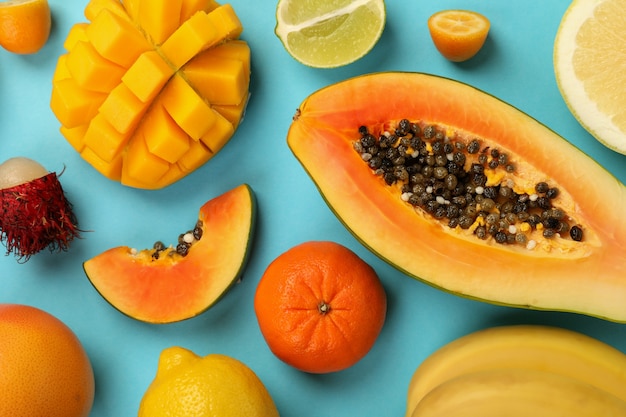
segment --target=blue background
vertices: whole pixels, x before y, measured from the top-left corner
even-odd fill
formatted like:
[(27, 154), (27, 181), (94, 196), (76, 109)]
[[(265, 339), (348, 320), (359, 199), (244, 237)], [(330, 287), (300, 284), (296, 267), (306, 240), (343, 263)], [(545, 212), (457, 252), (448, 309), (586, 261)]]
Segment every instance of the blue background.
[[(367, 251), (338, 222), (288, 148), (285, 139), (292, 115), (302, 100), (317, 89), (352, 76), (375, 71), (398, 70), (429, 72), (467, 82), (520, 108), (575, 144), (624, 182), (626, 157), (606, 149), (581, 128), (568, 110), (557, 89), (552, 64), (553, 41), (561, 18), (569, 3), (565, 0), (387, 0), (387, 28), (374, 50), (356, 63), (338, 69), (324, 70), (305, 67), (289, 57), (274, 34), (276, 0), (231, 0), (245, 28), (242, 37), (250, 43), (252, 54), (251, 98), (245, 120), (229, 144), (210, 162), (180, 182), (160, 191), (145, 191), (125, 187), (104, 178), (83, 161), (58, 132), (59, 125), (49, 107), (52, 75), (68, 29), (75, 23), (84, 21), (85, 0), (51, 0), (54, 24), (49, 43), (36, 55), (20, 56), (0, 51), (0, 161), (19, 155), (34, 158), (51, 171), (64, 172), (60, 179), (85, 232), (68, 253), (41, 253), (22, 265), (11, 256), (0, 256), (0, 302), (22, 303), (40, 307), (66, 322), (81, 339), (93, 363), (97, 385), (92, 417), (135, 416), (141, 397), (154, 376), (160, 350), (177, 344), (201, 354), (224, 353), (243, 361), (257, 373), (272, 394), (282, 416), (403, 416), (406, 392), (411, 375), (424, 358), (445, 343), (474, 330), (506, 323), (545, 323), (578, 330), (609, 343), (626, 353), (626, 334), (623, 325), (569, 313), (541, 312), (491, 305), (444, 293), (399, 273)], [(354, 250), (377, 270), (389, 296), (388, 318), (376, 345), (364, 359), (348, 370), (328, 375), (309, 375), (288, 367), (272, 355), (259, 332), (253, 309), (253, 298), (258, 280), (269, 263), (283, 251), (306, 240), (334, 240)], [(120, 314), (98, 295), (83, 273), (81, 262), (109, 248), (123, 244), (144, 249), (159, 239), (171, 243), (196, 220), (198, 208), (207, 200), (245, 181), (255, 190), (258, 203), (257, 235), (244, 278), (217, 306), (197, 318), (172, 325), (147, 325)], [(473, 60), (460, 64), (449, 63), (438, 54), (431, 42), (425, 21), (433, 12), (449, 8), (465, 8), (484, 13), (492, 22), (491, 32), (483, 49)]]

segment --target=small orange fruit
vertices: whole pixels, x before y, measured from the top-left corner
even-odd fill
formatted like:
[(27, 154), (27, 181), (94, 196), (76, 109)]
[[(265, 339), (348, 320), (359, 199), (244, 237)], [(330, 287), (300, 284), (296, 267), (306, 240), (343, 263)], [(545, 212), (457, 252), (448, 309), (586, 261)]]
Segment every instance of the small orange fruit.
[(51, 28), (51, 11), (47, 0), (10, 0), (0, 2), (0, 46), (11, 52), (19, 54), (32, 54), (38, 52), (46, 43), (49, 37)]
[(490, 21), (484, 16), (476, 12), (463, 10), (445, 10), (436, 13), (431, 16), (428, 21), (428, 26), (434, 45), (441, 54), (450, 61), (459, 62), (465, 61), (473, 57), (482, 47), (487, 37), (490, 27)]
[(299, 370), (311, 373), (326, 373), (340, 371), (353, 365), (365, 356), (373, 346), (384, 324), (387, 304), (385, 291), (374, 269), (348, 248), (337, 243), (326, 241), (310, 241), (293, 247), (276, 258), (267, 268), (258, 285), (254, 300), (254, 307), (260, 329), (271, 351), (281, 360)]
[(43, 416), (50, 417), (87, 417), (92, 407), (94, 395), (94, 375), (89, 359), (79, 340), (69, 327), (52, 315), (34, 307), (15, 304), (0, 304), (0, 416), (23, 417)]

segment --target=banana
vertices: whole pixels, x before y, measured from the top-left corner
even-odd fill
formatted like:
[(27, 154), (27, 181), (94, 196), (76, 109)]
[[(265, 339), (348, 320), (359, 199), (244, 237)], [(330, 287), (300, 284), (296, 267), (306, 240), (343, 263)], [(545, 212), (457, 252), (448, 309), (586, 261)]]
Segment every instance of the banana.
[(530, 416), (553, 417), (626, 417), (626, 402), (592, 385), (564, 376), (544, 371), (521, 369), (497, 369), (465, 374), (447, 381), (432, 390), (418, 404), (410, 417), (526, 417)]
[(485, 329), (461, 337), (440, 348), (423, 361), (412, 376), (408, 389), (406, 417), (410, 417), (415, 407), (427, 393), (440, 384), (455, 377), (473, 372), (494, 369), (526, 369), (548, 371), (593, 385), (616, 396), (626, 402), (626, 354), (596, 339), (577, 332), (556, 327), (537, 325), (511, 325)]

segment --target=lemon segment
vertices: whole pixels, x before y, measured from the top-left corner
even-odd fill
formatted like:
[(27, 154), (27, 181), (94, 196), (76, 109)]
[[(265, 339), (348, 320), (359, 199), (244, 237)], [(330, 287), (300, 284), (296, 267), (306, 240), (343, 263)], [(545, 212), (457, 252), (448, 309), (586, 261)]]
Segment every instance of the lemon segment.
[(582, 126), (601, 143), (619, 153), (626, 154), (626, 11), (623, 0), (574, 0), (563, 15), (554, 43), (554, 67), (558, 87), (569, 109)]
[(380, 38), (384, 29), (386, 18), (384, 0), (280, 0), (277, 7), (275, 32), (289, 54), (304, 65), (321, 68), (330, 68), (344, 66), (361, 58), (371, 51)]

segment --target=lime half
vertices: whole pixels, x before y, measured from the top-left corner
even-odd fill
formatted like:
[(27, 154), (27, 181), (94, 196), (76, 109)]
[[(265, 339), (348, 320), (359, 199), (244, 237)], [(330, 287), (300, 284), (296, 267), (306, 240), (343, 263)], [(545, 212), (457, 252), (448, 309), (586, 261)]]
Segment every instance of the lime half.
[(277, 24), (275, 32), (290, 55), (307, 66), (322, 68), (331, 68), (346, 65), (355, 61), (367, 54), (377, 43), (384, 29), (386, 18), (384, 0), (279, 0), (276, 13)]

